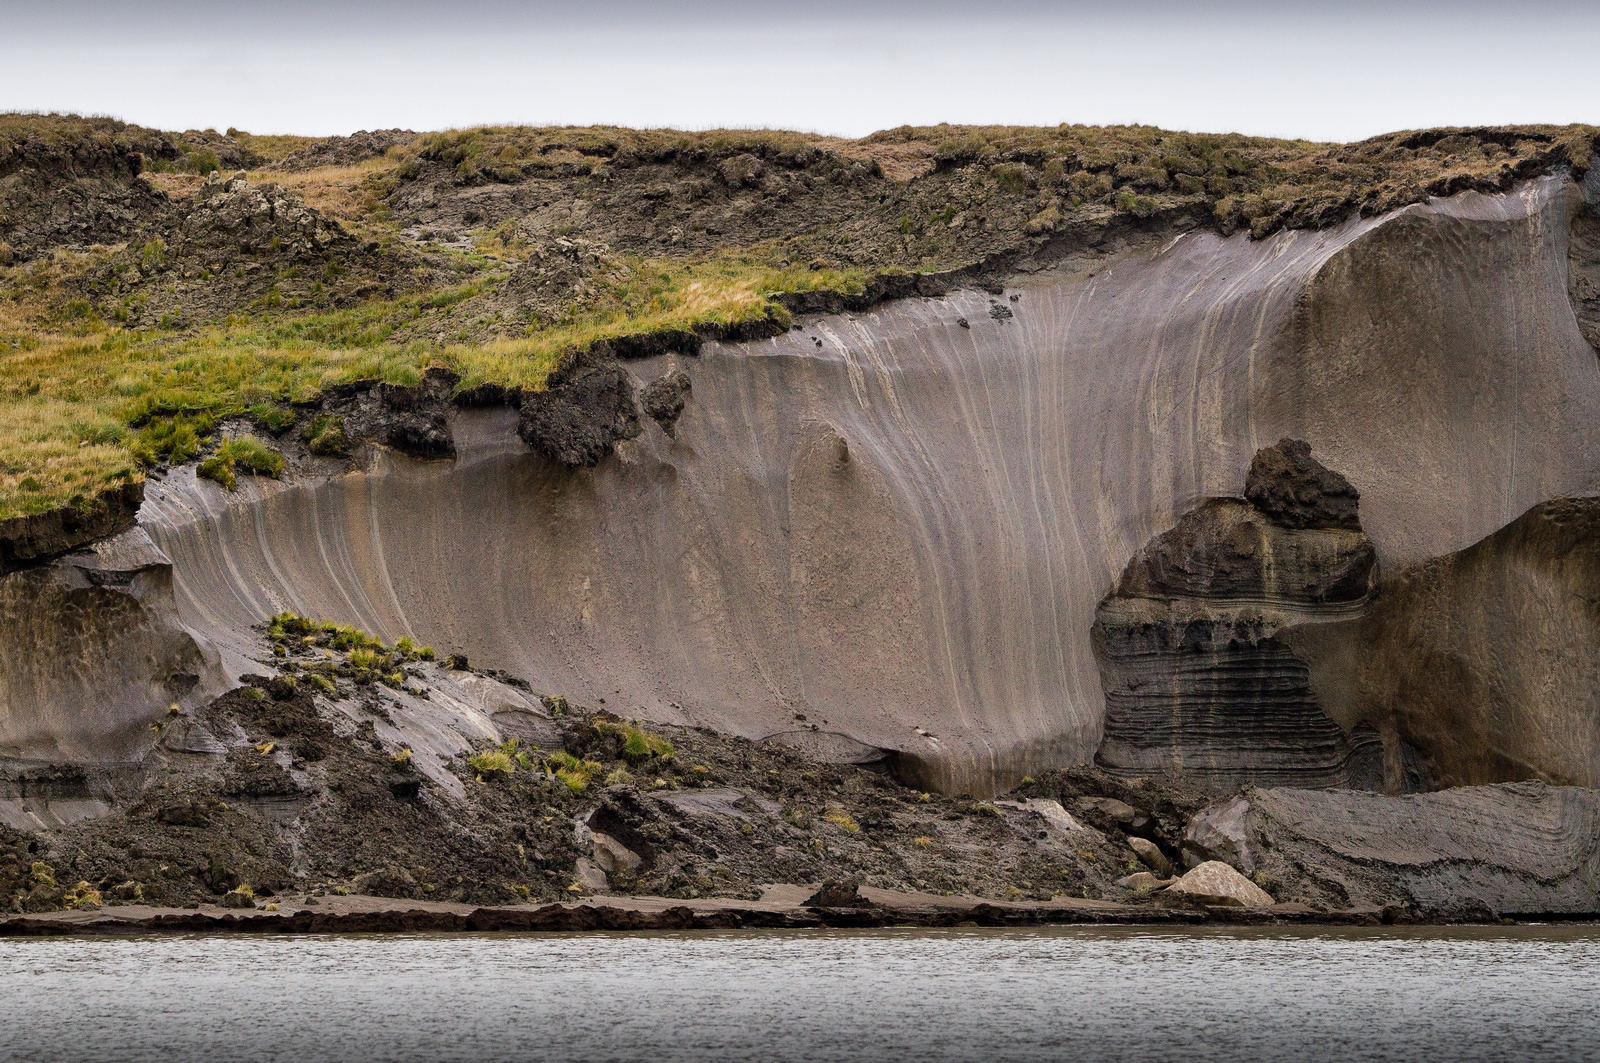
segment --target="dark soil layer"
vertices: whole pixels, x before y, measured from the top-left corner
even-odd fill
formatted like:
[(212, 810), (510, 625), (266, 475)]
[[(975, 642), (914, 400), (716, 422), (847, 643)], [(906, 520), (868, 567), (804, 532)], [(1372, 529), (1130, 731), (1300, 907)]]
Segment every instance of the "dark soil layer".
[[(0, 345), (63, 367), (74, 402), (100, 396), (117, 373), (84, 368), (80, 337), (148, 364), (173, 345), (193, 344), (201, 355), (170, 376), (170, 393), (116, 410), (54, 412), (45, 431), (103, 445), (93, 469), (115, 476), (124, 427), (179, 411), (225, 412), (238, 400), (306, 398), (289, 369), (314, 353), (340, 352), (338, 378), (410, 381), (436, 359), (472, 376), (461, 351), (497, 350), (470, 385), (537, 390), (575, 359), (692, 350), (703, 340), (774, 336), (797, 314), (862, 309), (884, 299), (941, 293), (1199, 228), (1261, 237), (1283, 228), (1318, 228), (1464, 190), (1502, 191), (1539, 174), (1587, 175), (1597, 134), (1592, 126), (1491, 127), (1394, 133), (1348, 146), (1126, 127), (903, 127), (852, 140), (782, 132), (490, 127), (426, 134), (390, 129), (324, 139), (150, 130), (103, 118), (0, 114)], [(629, 425), (572, 427), (559, 407), (531, 411), (524, 435), (534, 447), (577, 465), (601, 460)], [(65, 483), (75, 470), (0, 453), (0, 509), (33, 512), (84, 492)], [(1575, 266), (1572, 294), (1586, 328), (1591, 324), (1593, 278)], [(349, 351), (373, 353), (351, 367)]]
[[(266, 139), (204, 132), (166, 133), (108, 120), (58, 116), (0, 115), (0, 240), (23, 259), (61, 248), (159, 238), (168, 197), (139, 177), (145, 170), (203, 172), (260, 166), (269, 174), (339, 169), (374, 160), (383, 164), (338, 178), (361, 192), (338, 220), (432, 252), (491, 246), (514, 267), (509, 280), (431, 327), (439, 336), (504, 331), (507, 315), (524, 325), (557, 322), (573, 303), (611, 294), (586, 282), (622, 255), (686, 258), (754, 252), (766, 262), (878, 272), (944, 270), (1000, 260), (1015, 266), (1090, 242), (1114, 217), (1144, 225), (1246, 230), (1258, 237), (1281, 228), (1316, 228), (1465, 190), (1504, 191), (1517, 181), (1553, 171), (1587, 172), (1596, 130), (1577, 126), (1490, 127), (1395, 133), (1348, 145), (1165, 131), (1148, 127), (901, 127), (856, 141), (781, 132), (688, 133), (607, 128), (482, 128), (430, 134), (383, 130), (295, 143), (299, 148), (274, 158)], [(223, 285), (189, 313), (189, 320), (210, 320), (229, 310), (261, 309), (259, 286)], [(289, 239), (266, 267), (275, 275), (305, 263), (302, 249)], [(343, 250), (320, 243), (326, 261), (359, 263), (360, 245)], [(379, 288), (356, 284), (346, 290), (370, 296)], [(139, 289), (122, 274), (118, 295)]]
[(251, 184), (241, 175), (226, 179), (213, 170), (192, 199), (176, 202), (162, 215), (142, 226), (133, 240), (78, 283), (78, 289), (107, 310), (107, 316), (128, 327), (174, 327), (215, 320), (242, 309), (269, 312), (311, 303), (332, 308), (374, 298), (391, 298), (421, 283), (415, 257), (362, 243), (336, 223), (274, 183)]

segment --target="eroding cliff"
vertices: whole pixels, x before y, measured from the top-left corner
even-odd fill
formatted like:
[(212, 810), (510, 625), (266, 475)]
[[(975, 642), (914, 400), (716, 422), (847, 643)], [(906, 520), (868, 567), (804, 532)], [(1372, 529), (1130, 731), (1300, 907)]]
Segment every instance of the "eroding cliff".
[[(1587, 192), (1564, 178), (1545, 178), (1500, 196), (1471, 193), (1320, 231), (1283, 231), (1260, 241), (1195, 231), (1087, 250), (998, 294), (972, 289), (818, 318), (764, 340), (686, 344), (573, 366), (546, 391), (519, 396), (481, 388), (452, 397), (448, 374), (429, 375), (420, 388), (331, 390), (323, 405), (349, 427), (349, 455), (304, 452), (297, 435), (280, 441), (291, 460), (283, 481), (245, 478), (232, 493), (181, 468), (148, 485), (141, 525), (172, 562), (177, 625), (216, 647), (227, 675), (251, 672), (258, 624), (283, 609), (353, 623), (391, 641), (406, 635), (561, 694), (665, 722), (702, 725), (754, 739), (814, 728), (852, 748), (878, 749), (919, 786), (986, 794), (1048, 767), (1086, 763), (1102, 745), (1107, 703), (1091, 634), (1097, 606), (1133, 555), (1166, 529), (1182, 528), (1141, 572), (1152, 602), (1186, 596), (1232, 610), (1197, 641), (1244, 664), (1206, 671), (1206, 728), (1240, 696), (1271, 703), (1272, 730), (1241, 756), (1197, 764), (1215, 777), (1419, 787), (1432, 778), (1418, 727), (1394, 728), (1328, 694), (1361, 660), (1302, 648), (1286, 631), (1322, 631), (1362, 601), (1374, 561), (1389, 575), (1471, 546), (1543, 501), (1600, 487), (1600, 457), (1588, 441), (1600, 416), (1600, 372), (1568, 298), (1568, 233)], [(52, 703), (87, 735), (113, 681), (84, 673)], [(1300, 439), (1350, 487), (1305, 470), (1301, 451), (1279, 448), (1273, 468), (1247, 473), (1264, 443)], [(1507, 721), (1489, 714), (1464, 721), (1461, 742), (1505, 749)], [(1185, 645), (1170, 616), (1157, 655)], [(1535, 696), (1530, 714), (1567, 711)], [(1122, 723), (1108, 744), (1136, 748)], [(1426, 663), (1407, 659), (1396, 673), (1426, 674)], [(1348, 525), (1358, 491), (1361, 532)]]
[[(1600, 372), (1572, 317), (1564, 268), (1568, 222), (1582, 199), (1575, 185), (1551, 179), (1505, 196), (1464, 196), (1323, 232), (1286, 232), (1260, 242), (1196, 232), (1028, 280), (998, 297), (971, 290), (820, 319), (779, 337), (607, 364), (580, 389), (614, 422), (594, 448), (530, 450), (545, 423), (529, 408), (433, 406), (456, 456), (420, 462), (381, 447), (298, 465), (285, 481), (251, 481), (232, 494), (182, 471), (150, 486), (142, 522), (174, 562), (180, 622), (246, 658), (250, 626), (283, 609), (355, 623), (390, 640), (406, 634), (561, 693), (664, 721), (700, 724), (756, 738), (811, 726), (891, 753), (921, 785), (983, 793), (1050, 766), (1086, 762), (1101, 745), (1106, 703), (1090, 637), (1097, 603), (1138, 548), (1205, 499), (1233, 494), (1264, 441), (1302, 438), (1360, 493), (1362, 532), (1283, 524), (1341, 522), (1337, 491), (1306, 508), (1293, 493), (1214, 507), (1183, 536), (1222, 546), (1236, 534), (1317, 574), (1302, 587), (1271, 577), (1272, 608), (1324, 616), (1358, 602), (1372, 556), (1389, 572), (1471, 545), (1543, 499), (1593, 489), (1600, 461), (1585, 441), (1600, 412)], [(1311, 709), (1296, 653), (1241, 614), (1214, 635), (1257, 646), (1255, 667), (1302, 737), (1273, 737), (1253, 747), (1278, 758), (1318, 733), (1293, 769), (1303, 779), (1350, 782), (1357, 760), (1411, 765), (1384, 786), (1424, 785), (1428, 770), (1403, 744), (1335, 714), (1343, 738)], [(693, 382), (669, 434), (637, 410), (637, 390), (677, 372)], [(1257, 609), (1269, 586), (1260, 567), (1235, 590)], [(1500, 724), (1485, 718), (1472, 724), (1491, 746)], [(1404, 276), (1398, 293), (1376, 282)]]
[(100, 767), (135, 764), (151, 746), (151, 725), (175, 706), (194, 704), (216, 692), (220, 679), (215, 660), (183, 625), (174, 602), (172, 565), (143, 531), (135, 528), (52, 562), (0, 577), (0, 631), (4, 631), (6, 651), (0, 658), (0, 761), (73, 764)]

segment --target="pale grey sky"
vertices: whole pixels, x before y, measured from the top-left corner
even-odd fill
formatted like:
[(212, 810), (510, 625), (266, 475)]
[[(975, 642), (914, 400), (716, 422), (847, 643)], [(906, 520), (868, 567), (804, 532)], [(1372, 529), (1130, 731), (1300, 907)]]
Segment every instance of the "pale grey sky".
[(238, 126), (256, 132), (336, 133), (391, 125), (428, 129), (488, 122), (611, 123), (639, 126), (773, 126), (855, 135), (903, 123), (980, 122), (1027, 124), (1141, 122), (1176, 128), (1348, 140), (1398, 128), (1515, 122), (1600, 122), (1600, 3), (1548, 0), (1523, 2), (1270, 3), (1257, 0), (1128, 4), (1033, 0), (988, 5), (894, 0), (791, 2), (599, 0), (557, 4), (542, 0), (322, 0), (121, 0), (0, 0), (0, 110), (73, 110), (169, 128)]

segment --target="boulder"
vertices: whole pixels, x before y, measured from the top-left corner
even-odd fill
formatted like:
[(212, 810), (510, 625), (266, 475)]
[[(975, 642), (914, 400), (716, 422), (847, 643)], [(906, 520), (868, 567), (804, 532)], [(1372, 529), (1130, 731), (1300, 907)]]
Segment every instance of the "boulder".
[(1207, 861), (1222, 861), (1248, 875), (1256, 870), (1255, 856), (1248, 843), (1245, 824), (1250, 805), (1245, 797), (1234, 797), (1209, 806), (1191, 818), (1182, 845), (1182, 858), (1186, 867), (1192, 868)]
[(675, 425), (685, 406), (687, 397), (691, 389), (690, 377), (681, 370), (673, 370), (645, 387), (641, 393), (641, 404), (645, 413), (655, 420), (669, 437), (675, 435)]
[(532, 449), (559, 464), (574, 467), (593, 467), (614, 451), (618, 443), (638, 437), (642, 432), (632, 379), (617, 363), (582, 355), (550, 376), (546, 389), (524, 396), (518, 427), (519, 437)]
[(875, 903), (859, 894), (860, 879), (855, 877), (840, 879), (828, 880), (804, 902), (808, 906), (834, 908), (868, 908), (875, 907)]
[(1255, 456), (1247, 474), (1245, 497), (1278, 524), (1291, 528), (1332, 528), (1359, 530), (1359, 493), (1345, 477), (1327, 468), (1311, 456), (1311, 446), (1303, 440), (1284, 438), (1275, 446), (1261, 449)]
[(415, 898), (418, 892), (418, 885), (414, 877), (402, 868), (391, 865), (356, 876), (352, 883), (356, 892), (364, 895), (393, 898)]
[(1076, 803), (1080, 812), (1092, 820), (1099, 819), (1102, 826), (1113, 824), (1127, 831), (1136, 832), (1147, 830), (1152, 823), (1151, 816), (1118, 799), (1106, 797), (1081, 797)]
[(574, 892), (589, 894), (606, 892), (609, 888), (609, 880), (605, 871), (593, 860), (584, 857), (577, 860)]
[(227, 892), (222, 898), (220, 902), (221, 907), (231, 909), (253, 909), (255, 905), (255, 896), (253, 890), (247, 885), (242, 885)]
[(1224, 907), (1269, 908), (1275, 903), (1272, 897), (1232, 867), (1219, 861), (1206, 861), (1188, 872), (1167, 888), (1163, 898), (1177, 901)]
[(1149, 871), (1141, 871), (1129, 875), (1117, 880), (1117, 885), (1124, 887), (1137, 894), (1145, 895), (1170, 886), (1174, 880), (1161, 876)]
[(620, 874), (630, 875), (637, 872), (643, 865), (643, 860), (639, 855), (612, 836), (598, 831), (592, 831), (591, 836), (591, 846), (595, 863), (609, 875)]
[[(997, 800), (993, 803), (999, 807), (1030, 813), (1040, 818), (1050, 827), (1064, 834), (1086, 834), (1098, 837), (1098, 833), (1080, 823), (1072, 817), (1057, 800), (1046, 798), (1029, 798), (1018, 801)], [(1122, 806), (1135, 812), (1130, 806)]]
[(1156, 873), (1164, 877), (1172, 876), (1174, 869), (1172, 863), (1156, 844), (1144, 838), (1132, 836), (1129, 840), (1130, 846), (1141, 862)]

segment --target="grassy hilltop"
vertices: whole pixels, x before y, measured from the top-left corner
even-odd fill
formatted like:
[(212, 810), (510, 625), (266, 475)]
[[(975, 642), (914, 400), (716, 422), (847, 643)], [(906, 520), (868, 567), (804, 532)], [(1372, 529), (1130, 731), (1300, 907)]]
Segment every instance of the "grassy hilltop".
[(310, 427), (307, 405), (330, 385), (367, 379), (412, 385), (432, 365), (455, 370), (464, 389), (486, 383), (537, 391), (563, 360), (598, 343), (658, 332), (754, 337), (787, 327), (791, 310), (828, 305), (814, 293), (865, 294), (881, 277), (1043, 261), (1126, 230), (1207, 227), (1260, 239), (1281, 228), (1315, 228), (1468, 189), (1497, 191), (1538, 173), (1587, 170), (1599, 131), (1589, 125), (1402, 132), (1351, 145), (1170, 132), (1148, 127), (903, 127), (852, 140), (770, 131), (687, 132), (609, 128), (483, 128), (423, 134), (391, 129), (336, 138), (262, 137), (234, 130), (172, 133), (75, 116), (0, 115), (0, 521), (79, 504), (152, 468), (201, 458), (215, 450), (218, 418), (249, 416), (263, 440)]

